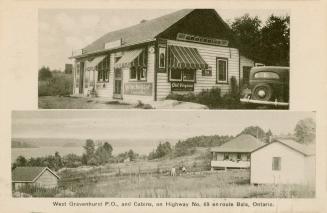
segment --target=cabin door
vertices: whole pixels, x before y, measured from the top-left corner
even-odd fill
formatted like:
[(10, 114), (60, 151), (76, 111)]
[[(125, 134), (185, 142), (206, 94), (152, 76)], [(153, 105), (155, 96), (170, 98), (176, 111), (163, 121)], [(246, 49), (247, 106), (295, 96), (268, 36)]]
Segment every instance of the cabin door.
[(81, 62), (80, 65), (80, 70), (79, 85), (79, 94), (83, 94), (84, 88), (84, 62)]
[(117, 67), (114, 71), (114, 92), (113, 97), (118, 99), (122, 99), (122, 69), (118, 68)]

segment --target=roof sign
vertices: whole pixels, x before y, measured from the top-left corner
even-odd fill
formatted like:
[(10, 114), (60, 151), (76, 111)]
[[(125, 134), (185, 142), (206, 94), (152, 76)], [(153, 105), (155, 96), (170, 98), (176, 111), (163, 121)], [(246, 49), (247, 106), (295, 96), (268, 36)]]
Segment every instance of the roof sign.
[(119, 47), (122, 45), (122, 39), (118, 39), (120, 40), (117, 40), (105, 43), (105, 49), (110, 49), (114, 48)]
[(214, 38), (204, 37), (187, 34), (182, 33), (178, 33), (176, 39), (179, 40), (186, 41), (190, 41), (198, 43), (209, 44), (219, 46), (227, 46), (229, 45), (229, 41), (227, 40), (218, 39)]

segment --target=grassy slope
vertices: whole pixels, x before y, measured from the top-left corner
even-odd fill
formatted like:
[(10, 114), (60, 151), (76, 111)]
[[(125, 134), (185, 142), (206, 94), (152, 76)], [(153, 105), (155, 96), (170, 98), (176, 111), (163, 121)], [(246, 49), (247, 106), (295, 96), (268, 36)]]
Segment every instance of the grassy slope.
[[(307, 186), (289, 185), (276, 186), (272, 185), (268, 185), (254, 186), (249, 184), (249, 170), (233, 170), (212, 172), (208, 172), (208, 154), (206, 149), (200, 149), (193, 155), (180, 158), (133, 162), (107, 165), (103, 167), (84, 172), (80, 169), (62, 172), (63, 182), (64, 187), (73, 191), (76, 197), (176, 197), (208, 197), (231, 198), (262, 197), (310, 197), (314, 196), (314, 189)], [(173, 177), (169, 176), (169, 169), (173, 166), (177, 168), (182, 164), (186, 166), (188, 173), (179, 175)], [(81, 177), (75, 180), (70, 178)]]

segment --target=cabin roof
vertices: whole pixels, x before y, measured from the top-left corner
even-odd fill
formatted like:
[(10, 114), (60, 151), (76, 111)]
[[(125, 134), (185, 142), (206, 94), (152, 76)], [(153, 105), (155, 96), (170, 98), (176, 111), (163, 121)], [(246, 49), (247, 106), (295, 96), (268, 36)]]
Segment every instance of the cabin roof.
[(122, 39), (124, 45), (129, 44), (133, 44), (139, 42), (144, 42), (155, 38), (156, 36), (193, 11), (193, 9), (183, 9), (154, 19), (145, 21), (145, 22), (126, 28), (110, 32), (104, 35), (87, 46), (84, 49), (87, 53), (96, 51), (103, 50), (106, 43)]
[(210, 150), (213, 152), (232, 152), (245, 153), (249, 153), (258, 148), (264, 145), (264, 143), (260, 141), (253, 136), (248, 134), (243, 134), (217, 147), (214, 147)]
[(314, 143), (311, 145), (305, 145), (297, 142), (291, 139), (277, 139), (271, 143), (269, 143), (253, 151), (254, 152), (263, 148), (271, 144), (275, 143), (279, 143), (296, 151), (302, 154), (307, 156), (314, 155), (315, 155), (315, 147)]
[(47, 167), (16, 167), (12, 172), (12, 182), (32, 182), (36, 181), (39, 176), (46, 170), (47, 170), (59, 179), (59, 176), (58, 176), (51, 170)]

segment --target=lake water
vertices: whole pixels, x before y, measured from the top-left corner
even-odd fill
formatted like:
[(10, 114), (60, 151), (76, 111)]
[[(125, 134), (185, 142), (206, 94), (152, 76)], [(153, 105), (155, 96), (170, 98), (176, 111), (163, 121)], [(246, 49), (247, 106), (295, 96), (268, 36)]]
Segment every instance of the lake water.
[[(11, 151), (11, 161), (14, 162), (20, 154), (26, 158), (37, 157), (42, 157), (50, 155), (54, 155), (57, 150), (61, 156), (63, 156), (72, 153), (77, 155), (81, 155), (85, 152), (83, 147), (63, 147), (57, 146), (59, 147), (51, 146), (53, 147), (47, 146), (49, 147), (28, 148), (12, 148)], [(116, 155), (120, 153), (125, 152), (131, 149), (135, 152), (142, 155), (145, 154), (149, 154), (155, 148), (152, 146), (137, 146), (132, 148), (129, 146), (114, 146), (113, 149), (113, 154)]]

